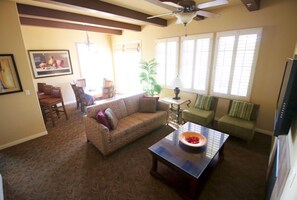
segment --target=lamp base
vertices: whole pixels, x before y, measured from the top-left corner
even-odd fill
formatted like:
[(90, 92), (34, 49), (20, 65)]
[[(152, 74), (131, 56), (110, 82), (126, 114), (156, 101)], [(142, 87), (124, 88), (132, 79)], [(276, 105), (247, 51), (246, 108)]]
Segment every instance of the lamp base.
[(176, 100), (180, 99), (180, 97), (178, 97), (179, 92), (180, 94), (180, 89), (177, 87), (174, 89), (175, 97), (172, 98)]

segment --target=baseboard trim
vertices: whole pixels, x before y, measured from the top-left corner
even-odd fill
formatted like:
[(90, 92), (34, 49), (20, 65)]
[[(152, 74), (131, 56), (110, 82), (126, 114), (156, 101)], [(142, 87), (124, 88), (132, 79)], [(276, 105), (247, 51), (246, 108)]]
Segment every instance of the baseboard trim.
[(13, 146), (17, 145), (30, 140), (43, 136), (48, 134), (48, 132), (46, 131), (32, 135), (28, 137), (23, 138), (9, 143), (2, 145), (0, 145), (0, 150)]
[(263, 134), (272, 136), (273, 134), (273, 132), (271, 131), (258, 128), (256, 128), (255, 131)]

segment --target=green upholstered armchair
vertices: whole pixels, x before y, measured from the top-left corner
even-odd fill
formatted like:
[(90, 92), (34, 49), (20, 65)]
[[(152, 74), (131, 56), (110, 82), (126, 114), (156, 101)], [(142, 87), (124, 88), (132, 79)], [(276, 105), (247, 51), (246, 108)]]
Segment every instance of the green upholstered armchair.
[(223, 132), (225, 132), (232, 136), (237, 137), (244, 140), (251, 141), (253, 138), (256, 125), (256, 120), (257, 118), (260, 105), (247, 102), (231, 100), (229, 104), (228, 113), (222, 117), (218, 120), (218, 129)]
[(186, 109), (182, 111), (182, 118), (184, 122), (191, 122), (202, 125), (203, 126), (210, 126), (215, 116), (215, 112), (217, 105), (218, 99), (217, 97), (200, 95), (198, 93), (194, 107), (191, 107)]

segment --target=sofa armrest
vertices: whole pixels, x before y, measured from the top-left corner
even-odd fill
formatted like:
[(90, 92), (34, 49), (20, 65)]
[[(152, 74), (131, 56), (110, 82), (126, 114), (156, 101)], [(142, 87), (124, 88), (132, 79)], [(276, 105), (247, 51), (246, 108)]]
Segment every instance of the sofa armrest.
[(93, 118), (86, 115), (84, 117), (84, 122), (86, 134), (88, 141), (89, 141), (101, 151), (101, 153), (105, 155), (108, 151), (107, 145), (109, 141), (109, 129), (105, 126), (99, 123)]
[(169, 104), (159, 101), (157, 103), (157, 110), (166, 111), (167, 115), (167, 124), (169, 120)]
[(169, 112), (169, 104), (159, 101), (157, 103), (157, 110), (161, 110)]

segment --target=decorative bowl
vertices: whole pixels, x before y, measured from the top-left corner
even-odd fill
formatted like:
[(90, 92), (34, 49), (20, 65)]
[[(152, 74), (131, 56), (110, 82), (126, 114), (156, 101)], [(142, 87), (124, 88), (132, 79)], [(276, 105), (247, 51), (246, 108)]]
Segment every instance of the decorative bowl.
[(197, 132), (184, 132), (179, 135), (179, 141), (184, 144), (191, 147), (200, 147), (204, 146), (207, 142), (207, 139), (201, 134)]

